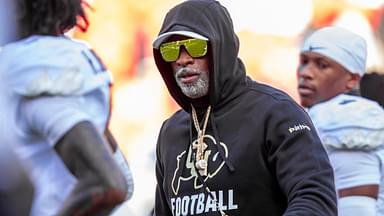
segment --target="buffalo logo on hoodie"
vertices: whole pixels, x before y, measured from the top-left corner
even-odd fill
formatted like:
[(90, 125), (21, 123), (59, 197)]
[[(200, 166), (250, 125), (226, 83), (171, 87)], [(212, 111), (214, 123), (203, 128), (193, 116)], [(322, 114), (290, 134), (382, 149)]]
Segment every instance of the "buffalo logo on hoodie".
[[(188, 152), (184, 151), (177, 155), (177, 165), (173, 175), (172, 184), (172, 188), (174, 195), (178, 195), (179, 190), (180, 186), (184, 182), (192, 182), (195, 190), (199, 189), (203, 187), (202, 181), (200, 182), (197, 171), (194, 165), (194, 161), (192, 157), (193, 151), (189, 146)], [(204, 176), (204, 181), (214, 178), (220, 171), (225, 164), (225, 162), (219, 158), (219, 153), (218, 148), (222, 148), (224, 151), (224, 156), (228, 159), (228, 150), (226, 144), (221, 142), (217, 143), (213, 136), (209, 135), (204, 135), (204, 141), (208, 146), (204, 154), (207, 159), (208, 165), (208, 172), (207, 176)], [(189, 171), (182, 173), (185, 168), (189, 170)], [(187, 162), (184, 164), (180, 164), (184, 161)], [(194, 143), (198, 141), (195, 139)]]

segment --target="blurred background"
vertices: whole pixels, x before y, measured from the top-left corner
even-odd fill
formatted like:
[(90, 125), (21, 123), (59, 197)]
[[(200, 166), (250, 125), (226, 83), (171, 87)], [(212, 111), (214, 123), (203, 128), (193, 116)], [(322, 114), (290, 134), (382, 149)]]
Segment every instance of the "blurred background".
[[(117, 0), (111, 1), (95, 0), (89, 2), (93, 9), (88, 14), (91, 25), (87, 32), (74, 31), (74, 37), (88, 41), (111, 71), (114, 77), (114, 93), (111, 129), (128, 160), (134, 174), (135, 186), (135, 191), (132, 199), (121, 206), (113, 215), (148, 216), (154, 203), (155, 183), (154, 164), (155, 160), (154, 151), (158, 132), (163, 121), (179, 108), (170, 96), (156, 68), (153, 60), (151, 43), (156, 37), (165, 15), (170, 8), (182, 1), (172, 0)], [(241, 0), (221, 0), (220, 2), (228, 9), (233, 19), (235, 28), (240, 40), (240, 57), (246, 65), (248, 75), (257, 81), (267, 83), (285, 91), (297, 101), (296, 82), (296, 67), (298, 63), (299, 47), (304, 38), (314, 30), (327, 25), (336, 25), (345, 27), (362, 35), (368, 41), (368, 62), (367, 69), (368, 73), (375, 72), (384, 73), (384, 0), (255, 0), (251, 1)]]

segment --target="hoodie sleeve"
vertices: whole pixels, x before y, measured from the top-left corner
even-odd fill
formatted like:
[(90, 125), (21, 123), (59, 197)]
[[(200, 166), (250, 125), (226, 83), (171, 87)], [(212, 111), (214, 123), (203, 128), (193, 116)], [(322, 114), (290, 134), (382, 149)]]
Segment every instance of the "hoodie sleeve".
[(156, 175), (157, 185), (156, 185), (155, 206), (155, 215), (158, 216), (172, 216), (172, 213), (170, 208), (167, 202), (164, 190), (163, 189), (164, 170), (163, 165), (161, 159), (161, 136), (164, 124), (163, 125), (160, 131), (159, 136), (156, 147), (156, 171), (155, 169)]
[(292, 101), (287, 100), (283, 100), (279, 103), (276, 103), (270, 112), (269, 119), (267, 123), (267, 140), (268, 158), (271, 170), (273, 170), (281, 188), (287, 198), (288, 207), (283, 216), (314, 215), (321, 215), (328, 216), (337, 215), (336, 194), (334, 184), (333, 170), (331, 166), (326, 152), (322, 145), (314, 127), (310, 119), (305, 111)]

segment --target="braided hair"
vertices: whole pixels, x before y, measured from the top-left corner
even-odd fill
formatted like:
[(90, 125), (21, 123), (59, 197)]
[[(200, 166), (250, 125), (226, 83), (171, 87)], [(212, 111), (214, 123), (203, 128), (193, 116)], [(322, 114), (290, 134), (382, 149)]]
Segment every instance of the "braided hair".
[(53, 36), (62, 34), (74, 27), (77, 26), (83, 31), (87, 30), (89, 23), (86, 14), (84, 10), (84, 6), (90, 6), (83, 0), (18, 0), (19, 4), (19, 19), (21, 30), (20, 28), (21, 37), (25, 37), (36, 34), (43, 35), (53, 35)]

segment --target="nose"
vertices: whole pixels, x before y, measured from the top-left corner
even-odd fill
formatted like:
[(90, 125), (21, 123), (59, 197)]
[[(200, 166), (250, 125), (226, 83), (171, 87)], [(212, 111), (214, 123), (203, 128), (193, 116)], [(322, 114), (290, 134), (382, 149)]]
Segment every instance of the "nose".
[(178, 59), (176, 60), (176, 64), (180, 66), (185, 66), (189, 64), (193, 63), (194, 60), (185, 49), (182, 45), (180, 48), (180, 53)]
[(297, 77), (300, 79), (312, 79), (313, 77), (313, 71), (312, 73), (313, 68), (312, 68), (311, 64), (300, 64), (297, 70)]

